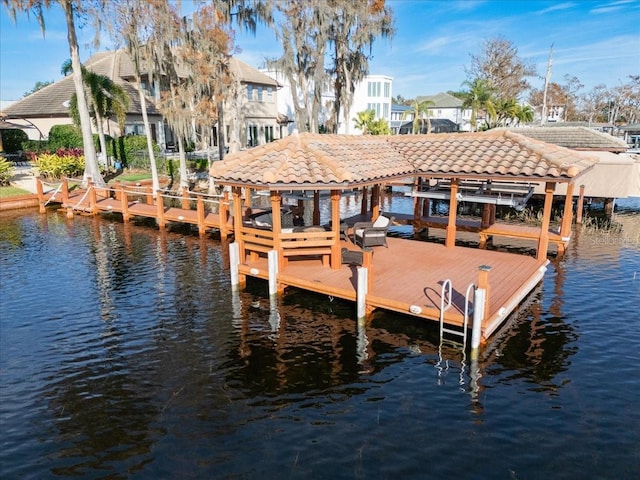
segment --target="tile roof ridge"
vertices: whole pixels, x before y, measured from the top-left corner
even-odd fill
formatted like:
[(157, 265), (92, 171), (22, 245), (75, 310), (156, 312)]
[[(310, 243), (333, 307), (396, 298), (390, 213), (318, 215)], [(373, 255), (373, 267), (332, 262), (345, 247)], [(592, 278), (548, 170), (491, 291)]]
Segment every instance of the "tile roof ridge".
[[(595, 157), (589, 157), (574, 150), (568, 148), (545, 142), (508, 130), (501, 131), (504, 137), (511, 140), (535, 154), (548, 163), (558, 168), (569, 177), (573, 177), (579, 174), (583, 170), (580, 166), (584, 161), (597, 163), (600, 161)], [(569, 157), (572, 161), (566, 161)]]

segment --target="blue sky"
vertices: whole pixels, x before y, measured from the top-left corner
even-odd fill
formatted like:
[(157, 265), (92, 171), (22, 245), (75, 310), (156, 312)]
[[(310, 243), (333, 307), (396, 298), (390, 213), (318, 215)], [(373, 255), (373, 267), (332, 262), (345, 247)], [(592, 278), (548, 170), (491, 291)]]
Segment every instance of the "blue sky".
[[(565, 74), (577, 77), (588, 91), (599, 83), (611, 87), (628, 82), (628, 75), (640, 75), (640, 0), (387, 0), (394, 12), (396, 35), (392, 40), (379, 39), (374, 45), (370, 73), (394, 76), (393, 95), (400, 94), (406, 98), (459, 89), (466, 78), (465, 67), (470, 67), (470, 54), (478, 54), (483, 40), (500, 35), (515, 44), (521, 58), (536, 65), (540, 78), (529, 79), (535, 88), (542, 88), (550, 46), (554, 44), (553, 55), (552, 81), (563, 83)], [(46, 14), (46, 33), (43, 37), (36, 19), (21, 15), (13, 22), (4, 7), (0, 7), (0, 100), (18, 100), (38, 82), (61, 79), (60, 67), (69, 56), (64, 18), (57, 6)], [(255, 37), (238, 33), (236, 43), (241, 50), (238, 57), (257, 68), (267, 58), (279, 56), (280, 48), (273, 34), (265, 29), (260, 29)], [(93, 38), (92, 31), (79, 31), (79, 41), (88, 46)], [(95, 48), (81, 48), (81, 59), (86, 60)], [(104, 40), (102, 50), (113, 46), (111, 42)], [(183, 0), (183, 8), (188, 8), (189, 0)]]

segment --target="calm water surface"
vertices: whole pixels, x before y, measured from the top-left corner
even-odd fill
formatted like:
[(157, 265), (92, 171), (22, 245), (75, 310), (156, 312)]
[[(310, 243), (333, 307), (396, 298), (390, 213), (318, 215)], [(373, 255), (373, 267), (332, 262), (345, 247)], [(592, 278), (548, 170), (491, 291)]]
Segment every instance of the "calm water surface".
[(490, 342), (476, 365), (454, 348), (438, 349), (437, 328), (426, 322), (378, 311), (364, 331), (357, 328), (353, 304), (294, 290), (271, 307), (264, 283), (252, 281), (244, 292), (231, 292), (225, 246), (213, 239), (173, 232), (161, 233), (149, 226), (125, 225), (113, 218), (67, 218), (53, 211), (43, 216), (31, 211), (0, 214), (0, 474), (1, 478), (238, 478), (371, 479), (385, 478), (472, 479), (637, 479), (640, 474), (640, 201), (621, 202), (614, 231), (578, 231), (564, 259), (553, 258), (543, 282), (502, 332)]

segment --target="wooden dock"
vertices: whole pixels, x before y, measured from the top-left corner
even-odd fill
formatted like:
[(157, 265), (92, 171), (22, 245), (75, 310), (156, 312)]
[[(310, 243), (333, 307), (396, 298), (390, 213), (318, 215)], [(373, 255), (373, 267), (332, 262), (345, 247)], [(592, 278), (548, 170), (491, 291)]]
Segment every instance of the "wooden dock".
[(233, 219), (230, 213), (228, 195), (209, 195), (187, 191), (180, 195), (157, 192), (154, 198), (150, 188), (131, 185), (118, 184), (114, 186), (102, 187), (91, 186), (87, 189), (69, 189), (69, 180), (63, 180), (59, 188), (45, 193), (42, 182), (38, 180), (37, 185), (41, 211), (48, 203), (58, 203), (66, 210), (69, 217), (76, 212), (87, 214), (112, 213), (120, 213), (125, 223), (135, 217), (155, 219), (159, 228), (164, 228), (170, 221), (198, 226), (199, 234), (211, 229), (219, 231), (222, 238), (226, 238), (233, 230)]
[[(463, 324), (466, 291), (469, 284), (479, 284), (479, 266), (490, 266), (488, 277), (489, 297), (481, 334), (485, 340), (505, 321), (507, 317), (536, 286), (542, 280), (548, 261), (541, 262), (530, 256), (462, 247), (451, 249), (435, 243), (388, 237), (388, 247), (375, 247), (372, 264), (369, 268), (370, 286), (366, 300), (368, 309), (380, 308), (430, 320), (439, 321), (444, 281), (449, 280), (452, 286), (452, 307), (444, 313), (445, 323), (458, 326)], [(324, 267), (320, 259), (290, 261), (278, 274), (278, 281), (282, 286), (295, 287), (356, 302), (357, 290), (357, 266), (345, 265), (336, 270)], [(268, 266), (266, 257), (252, 258), (247, 257), (239, 266), (239, 273), (268, 280)], [(341, 248), (357, 249), (350, 241), (341, 241)]]

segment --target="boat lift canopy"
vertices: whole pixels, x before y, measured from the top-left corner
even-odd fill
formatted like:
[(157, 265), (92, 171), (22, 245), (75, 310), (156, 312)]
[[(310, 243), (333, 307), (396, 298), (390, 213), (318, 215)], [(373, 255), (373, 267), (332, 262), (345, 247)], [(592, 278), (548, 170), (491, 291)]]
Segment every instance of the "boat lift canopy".
[[(475, 203), (482, 203), (508, 206), (520, 211), (524, 208), (534, 192), (535, 185), (530, 183), (516, 182), (504, 182), (488, 180), (484, 181), (474, 180), (465, 180), (458, 184), (457, 200)], [(440, 179), (435, 184), (425, 183), (421, 188), (417, 188), (410, 192), (406, 192), (405, 196), (445, 200), (450, 200), (451, 182), (447, 179)]]

